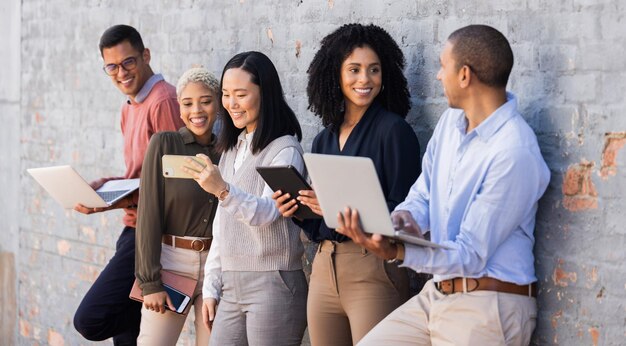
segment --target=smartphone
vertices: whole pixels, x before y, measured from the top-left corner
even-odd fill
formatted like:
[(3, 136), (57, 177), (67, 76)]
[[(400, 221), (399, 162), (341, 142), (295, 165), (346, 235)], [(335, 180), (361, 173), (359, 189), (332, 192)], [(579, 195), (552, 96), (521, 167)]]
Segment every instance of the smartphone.
[(182, 155), (162, 155), (162, 173), (164, 177), (169, 178), (176, 178), (193, 179), (193, 176), (190, 175), (183, 171), (182, 166), (190, 166), (186, 161), (187, 158), (191, 159), (200, 164), (203, 168), (207, 165), (198, 158), (194, 156)]
[(182, 314), (190, 301), (190, 297), (175, 289), (171, 287), (164, 283), (164, 287), (166, 292), (170, 298), (176, 310), (171, 309), (167, 303), (165, 307), (177, 313)]
[[(298, 191), (303, 190), (313, 190), (304, 177), (300, 174), (296, 168), (291, 165), (287, 165), (284, 166), (255, 167), (257, 171), (272, 190), (275, 191), (280, 190), (284, 193), (289, 193), (292, 198), (296, 198), (299, 194)], [(294, 216), (300, 219), (318, 219), (322, 217), (315, 213), (310, 208), (301, 204), (297, 199), (298, 208), (294, 214)]]

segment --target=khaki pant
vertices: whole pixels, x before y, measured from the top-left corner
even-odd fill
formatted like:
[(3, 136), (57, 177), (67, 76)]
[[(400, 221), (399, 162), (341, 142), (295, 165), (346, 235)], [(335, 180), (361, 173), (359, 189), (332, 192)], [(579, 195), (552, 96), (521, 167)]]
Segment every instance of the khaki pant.
[[(204, 264), (209, 251), (198, 252), (194, 250), (176, 248), (162, 243), (161, 262), (162, 268), (180, 275), (198, 280), (194, 295), (191, 300), (195, 317), (194, 322), (196, 333), (196, 345), (208, 345), (209, 337), (209, 332), (203, 324), (202, 315), (202, 289), (204, 274)], [(176, 344), (186, 320), (187, 315), (182, 315), (168, 310), (163, 314), (148, 310), (143, 306), (141, 312), (142, 313), (139, 336), (137, 340), (137, 345), (143, 345), (156, 346), (160, 345), (167, 346)], [(194, 237), (188, 237), (187, 238), (194, 239)]]
[(421, 292), (388, 316), (360, 341), (359, 346), (376, 345), (448, 345), (452, 346), (475, 345), (528, 345), (536, 323), (536, 298), (521, 295), (486, 291), (478, 291), (467, 293), (457, 293), (445, 296), (436, 289), (434, 282), (430, 279)]
[(408, 299), (408, 277), (405, 269), (399, 268), (394, 264), (389, 264), (350, 241), (339, 243), (324, 240), (321, 244), (314, 260), (309, 287), (309, 295), (307, 305), (307, 313), (310, 338), (313, 346), (351, 345), (357, 342), (385, 317)]

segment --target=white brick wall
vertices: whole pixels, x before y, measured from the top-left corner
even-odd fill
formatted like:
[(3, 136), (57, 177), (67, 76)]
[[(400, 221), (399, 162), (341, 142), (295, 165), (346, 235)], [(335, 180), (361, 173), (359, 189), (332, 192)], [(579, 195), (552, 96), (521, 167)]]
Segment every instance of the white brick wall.
[[(121, 228), (119, 212), (89, 217), (62, 211), (26, 174), (24, 168), (65, 163), (72, 164), (89, 179), (123, 172), (118, 111), (124, 99), (102, 71), (97, 44), (101, 33), (111, 24), (126, 23), (137, 26), (153, 55), (152, 67), (173, 83), (191, 64), (203, 64), (218, 75), (231, 55), (244, 50), (262, 50), (276, 63), (288, 99), (302, 122), (307, 150), (321, 123), (306, 110), (306, 70), (322, 37), (340, 25), (356, 21), (381, 25), (398, 41), (407, 58), (407, 74), (414, 104), (407, 120), (413, 125), (423, 149), (446, 102), (436, 78), (439, 52), (449, 32), (469, 23), (486, 23), (498, 27), (511, 41), (516, 58), (510, 86), (519, 98), (522, 111), (536, 132), (554, 177), (540, 208), (536, 238), (537, 269), (541, 288), (536, 344), (593, 344), (620, 344), (624, 337), (623, 316), (626, 308), (624, 232), (624, 153), (617, 155), (617, 175), (602, 181), (596, 174), (602, 162), (606, 132), (625, 131), (625, 76), (624, 1), (536, 0), (494, 1), (412, 0), (356, 1), (323, 0), (133, 1), (9, 1), (0, 4), (0, 97), (1, 133), (0, 184), (9, 194), (0, 196), (0, 250), (17, 254), (18, 278), (18, 344), (89, 344), (74, 331), (70, 320), (80, 299), (110, 255)], [(596, 163), (591, 179), (598, 190), (598, 209), (573, 212), (563, 209), (561, 184), (567, 168), (583, 159)], [(185, 331), (180, 344), (192, 344), (191, 334)], [(296, 58), (296, 40), (301, 43), (301, 54)], [(563, 279), (563, 274), (576, 274), (576, 280)], [(273, 43), (267, 35), (271, 27)]]

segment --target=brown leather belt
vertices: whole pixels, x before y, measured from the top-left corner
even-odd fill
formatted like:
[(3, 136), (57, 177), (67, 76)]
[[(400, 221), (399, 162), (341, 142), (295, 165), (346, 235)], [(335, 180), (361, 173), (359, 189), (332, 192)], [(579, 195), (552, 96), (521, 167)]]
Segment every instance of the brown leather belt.
[(193, 250), (199, 252), (208, 251), (211, 245), (212, 238), (195, 239), (190, 239), (182, 237), (173, 236), (173, 235), (164, 234), (162, 238), (162, 243), (177, 248)]
[[(518, 285), (511, 283), (501, 281), (497, 279), (486, 277), (480, 278), (456, 278), (435, 283), (438, 290), (442, 293), (446, 295), (462, 292), (470, 292), (483, 290), (486, 291), (493, 291), (505, 293), (517, 294), (527, 296), (536, 297), (536, 288), (534, 284), (524, 285)], [(466, 282), (466, 287), (464, 290), (464, 279)]]

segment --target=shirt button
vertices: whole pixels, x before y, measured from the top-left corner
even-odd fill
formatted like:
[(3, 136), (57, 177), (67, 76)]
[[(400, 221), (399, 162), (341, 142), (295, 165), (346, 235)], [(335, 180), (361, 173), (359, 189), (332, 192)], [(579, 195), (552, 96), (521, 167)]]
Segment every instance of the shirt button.
[(208, 219), (204, 218), (206, 219), (203, 219), (203, 222), (206, 223), (208, 222)]

